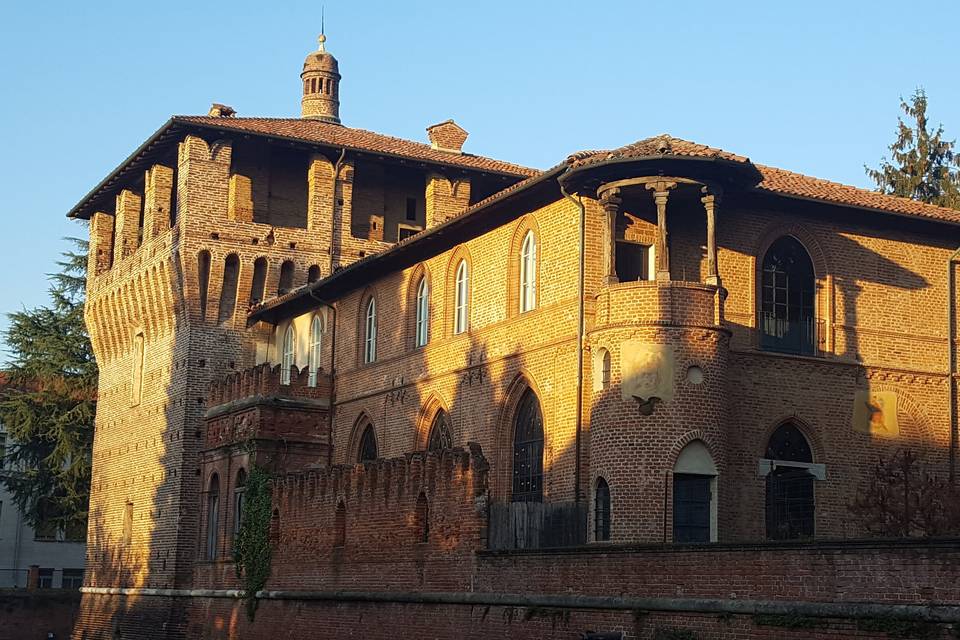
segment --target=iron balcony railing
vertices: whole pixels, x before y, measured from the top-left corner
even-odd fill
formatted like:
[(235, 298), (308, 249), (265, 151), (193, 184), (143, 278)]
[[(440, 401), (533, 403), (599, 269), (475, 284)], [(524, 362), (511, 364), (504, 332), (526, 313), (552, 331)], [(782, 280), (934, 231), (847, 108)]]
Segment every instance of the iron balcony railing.
[(800, 355), (814, 356), (820, 353), (820, 341), (823, 334), (823, 321), (812, 317), (803, 317), (796, 319), (784, 318), (770, 312), (760, 312), (757, 325), (760, 337), (759, 343), (760, 349)]

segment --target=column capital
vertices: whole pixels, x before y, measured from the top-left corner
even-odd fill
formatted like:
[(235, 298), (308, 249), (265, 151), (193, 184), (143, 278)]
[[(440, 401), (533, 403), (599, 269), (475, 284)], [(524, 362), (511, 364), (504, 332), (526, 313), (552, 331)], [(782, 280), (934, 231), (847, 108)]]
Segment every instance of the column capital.
[(671, 180), (664, 180), (657, 180), (645, 183), (646, 189), (653, 191), (655, 198), (665, 198), (669, 195), (669, 191), (675, 188), (679, 182)]
[(602, 207), (609, 213), (611, 208), (618, 211), (622, 203), (621, 188), (611, 188), (613, 189), (608, 189), (599, 194), (599, 200)]

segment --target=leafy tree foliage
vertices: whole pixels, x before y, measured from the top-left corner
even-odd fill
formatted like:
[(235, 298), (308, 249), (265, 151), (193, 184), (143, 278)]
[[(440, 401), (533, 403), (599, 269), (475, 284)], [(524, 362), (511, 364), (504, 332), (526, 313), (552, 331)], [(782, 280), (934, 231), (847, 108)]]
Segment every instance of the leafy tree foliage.
[(28, 523), (41, 534), (51, 535), (58, 530), (66, 533), (68, 538), (81, 538), (85, 535), (91, 471), (91, 457), (98, 371), (83, 318), (87, 242), (71, 238), (77, 250), (64, 252), (59, 272), (50, 276), (50, 302), (44, 306), (9, 314), (10, 323), (5, 338), (10, 363), (3, 373), (6, 379), (0, 395), (0, 419), (8, 433), (3, 480)]
[(932, 204), (960, 209), (960, 156), (954, 152), (955, 141), (944, 140), (942, 123), (934, 131), (930, 128), (927, 117), (927, 97), (923, 89), (917, 89), (908, 102), (901, 98), (901, 107), (908, 121), (898, 117), (897, 139), (889, 148), (891, 152), (891, 161), (884, 157), (878, 169), (865, 168), (867, 175), (873, 179), (882, 193), (905, 197)]

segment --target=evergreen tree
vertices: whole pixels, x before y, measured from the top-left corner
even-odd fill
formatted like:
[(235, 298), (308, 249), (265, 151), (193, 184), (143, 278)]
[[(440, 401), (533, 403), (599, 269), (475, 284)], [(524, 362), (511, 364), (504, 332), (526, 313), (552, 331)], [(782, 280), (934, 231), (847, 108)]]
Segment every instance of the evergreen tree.
[(3, 374), (6, 379), (0, 395), (0, 419), (9, 434), (5, 455), (5, 472), (1, 477), (28, 523), (40, 533), (49, 535), (59, 530), (65, 532), (69, 538), (81, 538), (85, 535), (89, 493), (97, 376), (97, 369), (83, 319), (87, 242), (71, 238), (78, 250), (64, 252), (59, 273), (50, 275), (50, 302), (44, 306), (9, 314), (10, 323), (5, 335), (9, 364)]
[(901, 108), (910, 122), (898, 117), (897, 140), (889, 147), (892, 159), (883, 158), (879, 169), (865, 168), (867, 175), (874, 180), (880, 192), (947, 207), (960, 208), (960, 156), (953, 151), (955, 141), (944, 141), (942, 123), (933, 132), (929, 127), (926, 113), (927, 105), (927, 96), (921, 88), (914, 92), (909, 103), (901, 98)]

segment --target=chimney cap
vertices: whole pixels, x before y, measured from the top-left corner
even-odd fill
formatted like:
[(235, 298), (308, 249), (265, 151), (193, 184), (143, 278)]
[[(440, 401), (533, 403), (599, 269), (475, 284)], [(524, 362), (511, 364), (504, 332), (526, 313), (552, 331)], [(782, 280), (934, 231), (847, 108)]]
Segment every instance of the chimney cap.
[(428, 126), (426, 129), (432, 148), (453, 153), (462, 154), (462, 147), (469, 134), (452, 119), (449, 119), (442, 122)]
[(218, 103), (212, 103), (212, 104), (208, 112), (208, 116), (215, 117), (234, 117), (237, 111), (230, 106)]

